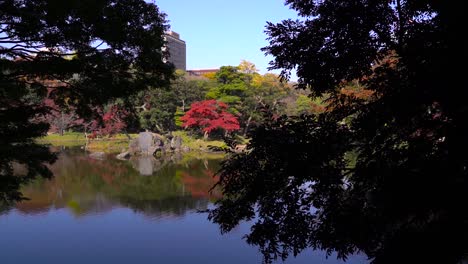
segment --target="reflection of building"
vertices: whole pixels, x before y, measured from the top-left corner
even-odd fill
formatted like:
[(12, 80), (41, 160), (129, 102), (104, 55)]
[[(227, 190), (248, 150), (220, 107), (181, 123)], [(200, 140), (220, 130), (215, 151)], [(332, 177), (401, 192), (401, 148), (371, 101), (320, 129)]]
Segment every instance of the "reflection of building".
[(186, 42), (180, 39), (180, 35), (178, 33), (171, 31), (169, 31), (165, 33), (165, 39), (167, 43), (167, 47), (169, 51), (170, 55), (168, 59), (169, 62), (173, 63), (176, 69), (186, 70)]
[(219, 71), (219, 69), (198, 69), (196, 70), (187, 70), (188, 75), (193, 76), (202, 76), (206, 74), (213, 74)]

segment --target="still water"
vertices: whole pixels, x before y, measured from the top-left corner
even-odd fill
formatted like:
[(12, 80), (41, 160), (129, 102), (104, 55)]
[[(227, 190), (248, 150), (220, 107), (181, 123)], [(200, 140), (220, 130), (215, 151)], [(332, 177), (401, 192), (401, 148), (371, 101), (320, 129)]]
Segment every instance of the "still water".
[[(50, 180), (39, 179), (23, 187), (22, 192), (31, 200), (22, 202), (11, 208), (0, 208), (0, 263), (7, 264), (38, 263), (187, 263), (261, 263), (261, 256), (256, 248), (248, 245), (242, 238), (250, 229), (245, 223), (229, 234), (221, 235), (217, 226), (209, 222), (206, 215), (197, 211), (209, 208), (221, 194), (215, 190), (211, 194), (207, 192), (215, 181), (214, 174), (219, 167), (219, 159), (191, 159), (174, 156), (159, 160), (145, 159), (123, 161), (110, 157), (99, 159), (90, 158), (82, 149), (63, 149), (60, 154), (59, 159), (51, 168), (55, 177)], [(285, 263), (343, 263), (332, 256), (327, 259), (322, 251), (308, 251), (295, 258), (290, 259)], [(366, 258), (362, 256), (353, 256), (346, 263), (367, 263)]]

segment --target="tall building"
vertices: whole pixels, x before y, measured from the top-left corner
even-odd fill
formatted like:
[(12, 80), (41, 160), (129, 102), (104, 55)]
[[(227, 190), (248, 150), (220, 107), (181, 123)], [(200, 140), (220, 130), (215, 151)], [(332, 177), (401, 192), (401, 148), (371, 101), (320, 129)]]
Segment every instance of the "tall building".
[(167, 47), (170, 54), (169, 58), (168, 59), (169, 62), (173, 63), (176, 68), (177, 69), (186, 70), (186, 45), (185, 41), (180, 39), (180, 35), (177, 33), (173, 31), (169, 31), (165, 33), (165, 39), (167, 43)]

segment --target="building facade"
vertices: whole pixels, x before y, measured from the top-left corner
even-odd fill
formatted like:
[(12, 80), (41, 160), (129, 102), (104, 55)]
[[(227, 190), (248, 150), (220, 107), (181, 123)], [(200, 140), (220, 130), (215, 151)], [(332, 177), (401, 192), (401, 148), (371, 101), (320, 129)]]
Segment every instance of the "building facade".
[(180, 39), (180, 35), (177, 33), (173, 31), (169, 31), (165, 33), (165, 39), (167, 43), (167, 48), (170, 54), (168, 60), (169, 62), (173, 63), (176, 69), (186, 70), (186, 43), (184, 40)]
[(214, 68), (212, 69), (201, 69), (187, 70), (188, 75), (191, 76), (204, 76), (206, 74), (214, 74), (220, 70), (218, 68)]

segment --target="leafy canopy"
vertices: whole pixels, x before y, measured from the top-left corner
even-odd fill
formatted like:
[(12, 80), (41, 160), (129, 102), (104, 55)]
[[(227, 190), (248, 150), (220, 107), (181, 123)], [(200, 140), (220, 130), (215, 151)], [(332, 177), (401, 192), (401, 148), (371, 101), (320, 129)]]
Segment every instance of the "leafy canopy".
[[(44, 135), (48, 128), (48, 124), (38, 121), (38, 117), (47, 114), (48, 109), (41, 104), (49, 89), (51, 97), (58, 106), (65, 108), (73, 107), (83, 117), (92, 118), (94, 108), (117, 98), (124, 98), (148, 86), (164, 87), (172, 77), (173, 67), (163, 62), (167, 54), (161, 52), (164, 41), (162, 34), (168, 27), (164, 14), (159, 11), (157, 5), (140, 0), (38, 0), (33, 1), (9, 0), (0, 2), (0, 181), (0, 200), (7, 202), (21, 198), (21, 194), (16, 191), (20, 183), (39, 174), (51, 176), (43, 162), (52, 162), (54, 158), (45, 147), (37, 146), (32, 139)], [(27, 177), (12, 177), (14, 163), (16, 168), (24, 164)]]
[[(299, 20), (285, 20), (278, 24), (268, 23), (266, 30), (271, 44), (262, 50), (275, 57), (270, 69), (281, 69), (283, 78), (290, 76), (291, 70), (296, 69), (299, 87), (311, 90), (313, 96), (327, 95), (327, 109), (318, 115), (293, 118), (266, 116), (268, 121), (254, 132), (246, 153), (236, 155), (225, 163), (220, 173), (220, 183), (225, 196), (210, 213), (210, 218), (225, 232), (232, 230), (241, 220), (254, 220), (247, 242), (260, 246), (266, 262), (296, 254), (309, 247), (337, 253), (343, 259), (356, 252), (363, 252), (375, 263), (458, 263), (465, 258), (468, 247), (468, 219), (465, 193), (468, 188), (468, 109), (466, 105), (467, 90), (462, 88), (462, 68), (453, 63), (455, 58), (465, 62), (467, 54), (462, 32), (462, 11), (446, 1), (364, 0), (342, 1), (286, 0), (287, 4), (303, 17)], [(365, 87), (365, 94), (346, 91), (346, 85), (354, 81)]]
[(240, 128), (239, 123), (236, 117), (227, 111), (228, 105), (222, 102), (214, 100), (204, 100), (206, 101), (197, 102), (193, 103), (190, 109), (181, 119), (183, 122), (182, 126), (187, 128), (188, 127), (193, 127), (201, 129), (206, 135), (217, 129), (221, 129), (229, 132), (237, 130)]

